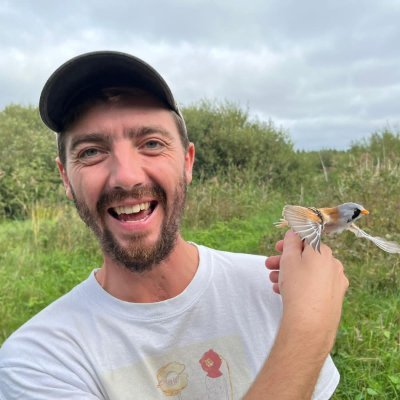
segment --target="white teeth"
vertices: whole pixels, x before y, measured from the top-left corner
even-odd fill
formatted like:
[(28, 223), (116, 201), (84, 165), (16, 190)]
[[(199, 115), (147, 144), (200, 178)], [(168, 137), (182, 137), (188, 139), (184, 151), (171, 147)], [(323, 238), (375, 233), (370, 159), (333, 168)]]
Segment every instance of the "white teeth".
[(130, 206), (119, 206), (114, 208), (114, 210), (118, 215), (123, 214), (132, 214), (140, 212), (141, 210), (145, 210), (149, 209), (150, 205), (150, 202), (145, 202), (143, 203), (142, 203)]

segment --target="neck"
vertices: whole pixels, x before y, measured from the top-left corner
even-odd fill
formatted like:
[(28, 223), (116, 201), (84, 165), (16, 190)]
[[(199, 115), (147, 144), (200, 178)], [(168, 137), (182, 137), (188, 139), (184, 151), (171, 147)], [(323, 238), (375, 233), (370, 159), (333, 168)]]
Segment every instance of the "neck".
[(96, 279), (103, 288), (105, 290), (113, 296), (124, 301), (142, 303), (148, 303), (162, 301), (176, 296), (182, 292), (189, 284), (195, 275), (199, 261), (197, 249), (195, 246), (188, 243), (179, 236), (176, 245), (168, 257), (159, 264), (154, 266), (150, 271), (139, 273), (131, 271), (112, 260), (109, 256), (105, 255), (103, 266), (96, 272)]

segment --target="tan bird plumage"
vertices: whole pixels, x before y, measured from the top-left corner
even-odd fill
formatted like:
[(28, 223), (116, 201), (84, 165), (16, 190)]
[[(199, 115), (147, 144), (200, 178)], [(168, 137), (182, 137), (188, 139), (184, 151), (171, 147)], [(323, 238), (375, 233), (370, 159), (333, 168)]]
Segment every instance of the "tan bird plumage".
[(358, 237), (367, 239), (386, 252), (400, 254), (400, 245), (395, 242), (388, 241), (380, 237), (376, 237), (369, 235), (353, 223), (361, 217), (370, 213), (364, 207), (356, 203), (345, 203), (335, 207), (327, 208), (304, 207), (295, 205), (288, 205), (284, 206), (281, 220), (274, 224), (278, 227), (289, 227), (294, 231), (314, 249), (320, 251), (320, 245), (322, 233), (339, 233), (345, 230), (351, 231)]

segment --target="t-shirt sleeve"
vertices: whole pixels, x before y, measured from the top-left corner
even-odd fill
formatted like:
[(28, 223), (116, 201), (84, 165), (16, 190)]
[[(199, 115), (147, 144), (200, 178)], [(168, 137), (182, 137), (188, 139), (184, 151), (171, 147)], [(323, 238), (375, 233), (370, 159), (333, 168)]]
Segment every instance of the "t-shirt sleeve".
[(18, 331), (5, 341), (0, 350), (0, 400), (7, 400), (21, 399), (28, 400), (79, 400), (98, 400), (102, 397), (101, 392), (87, 373), (79, 356), (79, 350), (70, 344), (68, 340), (53, 332), (45, 332), (34, 327), (30, 329)]
[(77, 387), (63, 380), (56, 376), (37, 369), (19, 366), (12, 366), (4, 367), (0, 367), (0, 400), (14, 400), (18, 399), (31, 400), (55, 400), (100, 400), (100, 398)]
[(315, 389), (312, 399), (315, 400), (327, 400), (331, 398), (335, 391), (339, 383), (340, 377), (339, 373), (330, 356), (328, 356), (321, 370)]

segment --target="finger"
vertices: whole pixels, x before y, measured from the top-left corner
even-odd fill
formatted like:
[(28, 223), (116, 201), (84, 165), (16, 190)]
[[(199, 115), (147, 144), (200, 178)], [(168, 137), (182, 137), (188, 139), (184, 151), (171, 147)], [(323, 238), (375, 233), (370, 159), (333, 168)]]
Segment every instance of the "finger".
[(348, 289), (350, 284), (349, 280), (346, 275), (343, 274), (344, 288), (344, 294)]
[(279, 285), (278, 283), (274, 283), (272, 287), (273, 291), (278, 294), (280, 294), (280, 290)]
[(325, 254), (330, 257), (333, 257), (332, 249), (328, 246), (324, 244), (321, 245), (321, 250), (322, 254)]
[(271, 271), (269, 275), (270, 281), (273, 283), (278, 283), (279, 279), (279, 271)]
[(283, 248), (283, 245), (284, 241), (282, 240), (280, 240), (276, 243), (275, 248), (278, 252), (282, 252)]
[(271, 256), (266, 259), (265, 264), (268, 269), (276, 270), (279, 269), (280, 264), (280, 260), (281, 256), (279, 255), (274, 255), (276, 256)]
[(345, 273), (344, 267), (343, 265), (339, 260), (335, 259), (336, 267), (337, 265), (338, 274), (339, 274), (341, 278), (341, 282), (343, 290), (343, 295), (348, 290), (349, 286), (350, 283), (348, 278)]
[(290, 230), (286, 232), (283, 243), (283, 248), (282, 255), (292, 254), (293, 255), (297, 256), (301, 256), (302, 251), (303, 249), (303, 245), (302, 241), (298, 235), (294, 232), (294, 231)]

